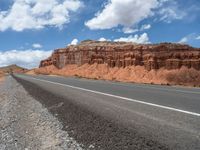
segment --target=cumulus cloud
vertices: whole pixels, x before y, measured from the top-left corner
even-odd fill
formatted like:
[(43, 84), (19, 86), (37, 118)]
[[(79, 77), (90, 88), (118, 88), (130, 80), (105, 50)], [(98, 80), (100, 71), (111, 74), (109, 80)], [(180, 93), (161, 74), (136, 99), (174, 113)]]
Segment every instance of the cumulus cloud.
[(77, 45), (78, 43), (78, 39), (73, 39), (70, 45)]
[(32, 44), (32, 47), (35, 48), (42, 48), (43, 46), (42, 45), (38, 43), (36, 43)]
[(97, 40), (102, 42), (105, 41), (112, 41), (109, 39), (107, 39), (103, 37), (102, 37)]
[(40, 29), (45, 27), (46, 26), (53, 26), (57, 27), (62, 28), (63, 25), (70, 22), (70, 17), (69, 13), (71, 12), (75, 12), (82, 6), (82, 2), (78, 0), (62, 0), (64, 1), (56, 0), (14, 0), (13, 4), (12, 5), (8, 10), (4, 11), (0, 11), (0, 31), (4, 31), (8, 29), (11, 29), (17, 31), (22, 31), (25, 29)]
[(122, 37), (118, 39), (113, 40), (116, 42), (131, 42), (141, 44), (145, 44), (150, 43), (149, 38), (147, 33), (142, 33), (144, 34), (140, 35), (137, 34), (133, 36), (134, 35), (131, 35), (127, 37)]
[(102, 37), (103, 38), (101, 38), (97, 41), (103, 41), (101, 42), (106, 41), (108, 40), (106, 39)]
[[(86, 22), (85, 23), (86, 26), (93, 30), (98, 29), (110, 29), (114, 27), (118, 27), (119, 25), (123, 26), (124, 29), (123, 29), (125, 33), (134, 33), (135, 31), (134, 29), (137, 24), (141, 22), (141, 21), (150, 17), (154, 17), (158, 20), (161, 20), (169, 23), (173, 20), (177, 19), (181, 19), (185, 16), (186, 12), (185, 12), (180, 9), (178, 9), (178, 3), (173, 1), (174, 0), (148, 0), (148, 2), (145, 0), (109, 0), (107, 4), (104, 6), (103, 10), (98, 12), (93, 18)], [(146, 28), (150, 28), (149, 24)]]
[(11, 51), (0, 52), (0, 66), (5, 66), (13, 64), (16, 64), (23, 67), (27, 68), (31, 68), (38, 67), (41, 60), (46, 58), (50, 56), (52, 52), (53, 51), (36, 50), (24, 50), (26, 51), (18, 50), (9, 50)]
[(152, 9), (156, 8), (158, 5), (158, 4), (157, 0), (148, 0), (148, 2), (145, 1), (147, 0), (110, 0), (109, 2), (100, 13), (99, 11), (94, 18), (86, 22), (85, 25), (89, 27), (91, 29), (108, 29), (119, 26), (120, 25), (127, 27), (129, 27), (140, 22), (142, 20), (152, 15), (153, 14)]

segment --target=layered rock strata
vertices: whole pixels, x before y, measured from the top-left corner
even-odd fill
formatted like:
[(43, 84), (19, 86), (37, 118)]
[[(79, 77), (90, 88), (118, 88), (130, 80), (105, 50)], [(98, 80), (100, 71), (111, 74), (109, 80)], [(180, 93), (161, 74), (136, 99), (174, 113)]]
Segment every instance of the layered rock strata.
[(111, 68), (115, 67), (124, 68), (128, 66), (144, 66), (145, 69), (149, 71), (152, 70), (156, 70), (162, 68), (169, 70), (178, 69), (182, 67), (193, 68), (200, 71), (200, 48), (194, 48), (190, 46), (181, 44), (166, 43), (156, 44), (140, 44), (121, 42), (105, 42), (93, 41), (87, 40), (89, 41), (82, 41), (79, 45), (73, 46), (72, 45), (65, 48), (55, 50), (52, 55), (52, 56), (45, 60), (41, 60), (40, 67), (44, 67), (48, 66), (53, 65), (60, 69), (65, 67), (66, 65), (70, 65), (74, 64), (80, 66), (84, 64), (106, 64)]

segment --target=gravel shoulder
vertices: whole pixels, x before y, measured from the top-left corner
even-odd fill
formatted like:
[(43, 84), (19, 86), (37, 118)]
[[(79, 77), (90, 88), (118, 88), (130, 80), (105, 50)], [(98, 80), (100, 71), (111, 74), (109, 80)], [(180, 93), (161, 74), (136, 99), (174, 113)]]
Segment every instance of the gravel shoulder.
[(29, 95), (25, 89), (14, 79), (11, 77), (6, 77), (4, 81), (0, 83), (0, 150), (19, 150), (23, 149), (28, 150), (60, 150), (58, 149), (65, 150), (81, 150), (82, 145), (78, 144), (73, 138), (71, 138), (67, 132), (63, 130), (63, 125), (39, 102)]

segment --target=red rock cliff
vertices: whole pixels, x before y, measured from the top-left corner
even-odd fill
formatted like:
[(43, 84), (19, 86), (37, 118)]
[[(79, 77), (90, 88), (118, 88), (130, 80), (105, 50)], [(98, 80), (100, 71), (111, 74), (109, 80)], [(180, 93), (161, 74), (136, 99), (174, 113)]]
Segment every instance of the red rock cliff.
[(44, 66), (54, 65), (58, 68), (62, 68), (69, 64), (73, 64), (82, 65), (87, 63), (92, 64), (96, 63), (99, 64), (108, 64), (109, 67), (115, 67), (140, 66), (144, 66), (148, 70), (164, 68), (169, 70), (174, 69), (178, 69), (184, 66), (188, 68), (193, 68), (200, 71), (200, 49), (191, 47), (187, 45), (179, 44), (166, 43), (156, 44), (139, 44), (120, 42), (110, 42), (88, 41), (82, 41), (79, 45), (73, 46), (69, 46), (65, 48), (55, 50), (52, 55), (52, 56), (45, 60), (41, 61), (40, 67), (46, 67)]

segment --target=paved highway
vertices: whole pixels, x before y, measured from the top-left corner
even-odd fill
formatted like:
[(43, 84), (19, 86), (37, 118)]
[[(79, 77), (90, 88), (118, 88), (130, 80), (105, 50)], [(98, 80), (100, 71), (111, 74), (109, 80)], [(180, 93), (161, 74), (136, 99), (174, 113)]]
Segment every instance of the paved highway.
[[(83, 141), (78, 135), (75, 135), (77, 139), (87, 145), (91, 141), (97, 145), (102, 147), (98, 149), (178, 149), (182, 150), (195, 149), (200, 149), (200, 89), (196, 88), (173, 87), (156, 85), (134, 84), (116, 82), (93, 80), (74, 78), (69, 78), (53, 76), (42, 76), (44, 75), (34, 76), (16, 74), (15, 76), (33, 96), (41, 95), (40, 91), (43, 90), (57, 96), (62, 98), (62, 100), (58, 102), (56, 98), (51, 97), (42, 101), (46, 106), (51, 108), (56, 105), (67, 105), (67, 103), (72, 103), (78, 108), (77, 112), (82, 109), (89, 113), (94, 114), (105, 120), (112, 121), (113, 129), (116, 125), (121, 127), (116, 129), (115, 134), (109, 130), (109, 135), (98, 130), (100, 128), (93, 130), (87, 128), (88, 132), (92, 132), (92, 138), (88, 140), (88, 135), (83, 130), (77, 131), (73, 131), (78, 134), (82, 134)], [(65, 114), (66, 109), (51, 112), (60, 114), (60, 118), (64, 124), (67, 124)], [(97, 122), (88, 123), (84, 125), (93, 128)], [(110, 137), (110, 145), (108, 140), (104, 141), (102, 137), (106, 138), (105, 135)], [(75, 130), (83, 124), (85, 123), (79, 119), (79, 124)], [(30, 88), (33, 84), (35, 88), (38, 88), (34, 95), (34, 90)], [(120, 133), (119, 139), (115, 136), (118, 132)], [(125, 135), (123, 130), (129, 129)], [(56, 101), (54, 105), (49, 103)], [(120, 144), (117, 147), (117, 139)], [(90, 122), (96, 120), (91, 118)], [(38, 100), (43, 98), (38, 96)], [(83, 117), (83, 113), (78, 117)], [(95, 137), (95, 132), (98, 134)], [(69, 120), (73, 122), (73, 119)], [(74, 122), (73, 126), (76, 126)], [(110, 128), (110, 126), (105, 129)]]

